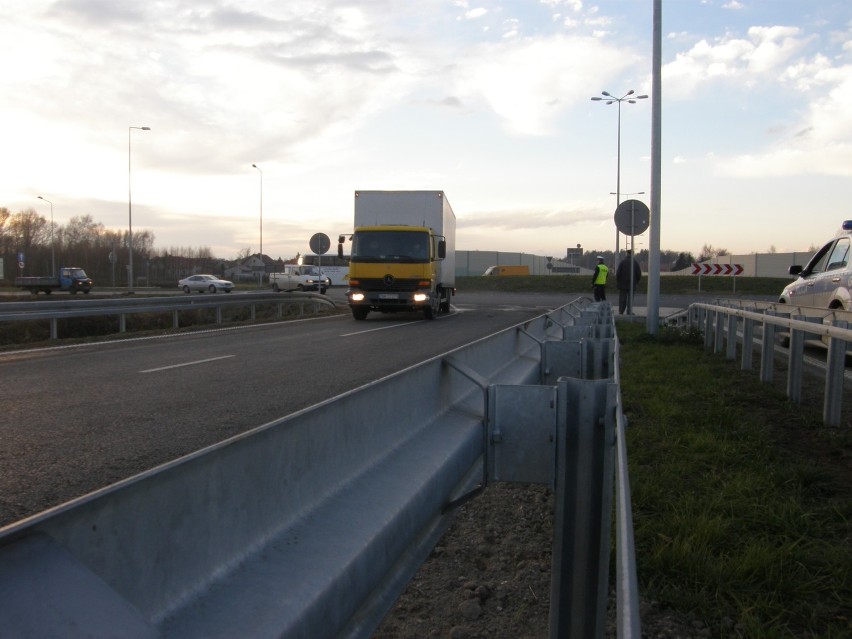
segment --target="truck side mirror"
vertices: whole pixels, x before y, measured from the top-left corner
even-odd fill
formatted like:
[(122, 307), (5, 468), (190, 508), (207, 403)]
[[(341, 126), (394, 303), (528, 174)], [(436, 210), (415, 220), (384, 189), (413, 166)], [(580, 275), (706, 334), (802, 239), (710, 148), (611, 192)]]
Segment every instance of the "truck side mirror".
[(441, 239), (438, 243), (438, 259), (442, 259), (446, 258), (446, 241)]
[(343, 240), (345, 239), (341, 236), (339, 239), (338, 247), (337, 248), (337, 252), (338, 258), (343, 259)]

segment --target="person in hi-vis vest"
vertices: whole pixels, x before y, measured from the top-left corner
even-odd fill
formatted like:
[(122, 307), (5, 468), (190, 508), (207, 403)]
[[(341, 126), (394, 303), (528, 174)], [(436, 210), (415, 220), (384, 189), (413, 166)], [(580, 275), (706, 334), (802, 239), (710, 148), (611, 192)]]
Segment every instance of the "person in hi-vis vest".
[(600, 255), (596, 257), (598, 262), (593, 275), (593, 291), (595, 301), (602, 301), (606, 300), (606, 284), (608, 273), (608, 268), (604, 263), (604, 257)]

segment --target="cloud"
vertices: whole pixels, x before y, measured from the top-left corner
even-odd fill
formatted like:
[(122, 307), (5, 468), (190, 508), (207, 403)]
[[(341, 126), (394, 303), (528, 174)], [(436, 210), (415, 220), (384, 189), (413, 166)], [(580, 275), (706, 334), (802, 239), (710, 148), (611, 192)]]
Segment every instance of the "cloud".
[(469, 214), (458, 218), (457, 224), (459, 229), (464, 231), (489, 230), (537, 232), (543, 229), (551, 231), (555, 229), (574, 226), (578, 224), (612, 222), (612, 212), (603, 212), (599, 209), (593, 208), (576, 207), (572, 209), (544, 210), (517, 210), (484, 212)]
[(786, 176), (815, 174), (852, 177), (852, 65), (831, 66), (831, 60), (819, 54), (813, 59), (792, 64), (781, 75), (782, 80), (810, 100), (799, 118), (788, 122), (786, 126), (772, 128), (776, 144), (764, 151), (741, 155), (719, 161), (719, 173), (743, 177), (768, 176)]
[(727, 36), (712, 43), (702, 39), (685, 53), (678, 53), (674, 61), (663, 67), (663, 79), (667, 96), (684, 99), (693, 96), (701, 88), (712, 82), (728, 81), (741, 83), (772, 82), (784, 70), (784, 66), (806, 45), (808, 39), (802, 36), (800, 29), (794, 27), (775, 26), (771, 27), (750, 27), (747, 39)]
[(480, 7), (481, 8), (477, 8), (470, 10), (466, 11), (465, 17), (467, 20), (480, 18), (484, 16), (488, 13), (488, 10)]
[(635, 64), (641, 57), (628, 49), (611, 47), (606, 43), (590, 37), (568, 37), (558, 35), (534, 39), (518, 39), (495, 44), (487, 44), (472, 48), (459, 65), (453, 80), (456, 84), (455, 94), (470, 100), (482, 101), (503, 120), (508, 130), (519, 135), (542, 135), (549, 132), (553, 122), (559, 113), (575, 102), (587, 99), (588, 87), (597, 85), (603, 79)]

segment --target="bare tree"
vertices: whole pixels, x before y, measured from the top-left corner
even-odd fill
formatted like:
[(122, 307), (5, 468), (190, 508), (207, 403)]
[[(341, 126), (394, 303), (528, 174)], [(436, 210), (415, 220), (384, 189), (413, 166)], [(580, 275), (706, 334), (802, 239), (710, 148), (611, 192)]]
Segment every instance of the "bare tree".
[(729, 254), (728, 250), (723, 248), (716, 249), (711, 245), (704, 245), (699, 255), (698, 260), (699, 262), (709, 260), (715, 257), (723, 256)]

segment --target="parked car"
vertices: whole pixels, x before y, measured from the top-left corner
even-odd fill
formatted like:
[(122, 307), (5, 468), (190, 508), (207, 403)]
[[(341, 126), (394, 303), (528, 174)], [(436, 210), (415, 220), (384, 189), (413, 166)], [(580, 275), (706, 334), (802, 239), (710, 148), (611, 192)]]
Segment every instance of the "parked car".
[(177, 285), (187, 294), (193, 291), (215, 293), (219, 291), (230, 293), (233, 287), (233, 282), (221, 279), (213, 275), (205, 274), (196, 274), (180, 280)]
[(820, 308), (852, 310), (852, 220), (843, 223), (835, 238), (826, 243), (814, 255), (805, 266), (795, 265), (790, 267), (789, 273), (798, 278), (785, 287), (779, 298), (779, 302)]

